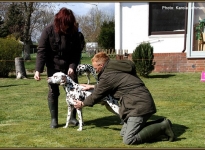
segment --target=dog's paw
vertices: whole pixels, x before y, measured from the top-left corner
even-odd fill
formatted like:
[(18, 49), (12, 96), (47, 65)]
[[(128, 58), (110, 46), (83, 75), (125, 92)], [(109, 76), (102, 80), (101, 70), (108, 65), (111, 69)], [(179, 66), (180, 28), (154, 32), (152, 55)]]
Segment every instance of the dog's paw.
[(67, 128), (69, 126), (65, 126), (62, 128)]
[(77, 131), (82, 131), (82, 128), (78, 128)]

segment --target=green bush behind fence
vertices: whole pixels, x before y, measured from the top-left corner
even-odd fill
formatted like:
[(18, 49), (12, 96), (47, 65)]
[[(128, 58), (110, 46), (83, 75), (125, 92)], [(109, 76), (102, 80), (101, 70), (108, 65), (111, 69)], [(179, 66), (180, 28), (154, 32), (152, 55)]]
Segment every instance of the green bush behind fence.
[(22, 57), (21, 56), (23, 45), (16, 40), (12, 38), (0, 38), (0, 77), (8, 77), (10, 71), (14, 70), (15, 68), (15, 61), (14, 63), (15, 57), (20, 57)]

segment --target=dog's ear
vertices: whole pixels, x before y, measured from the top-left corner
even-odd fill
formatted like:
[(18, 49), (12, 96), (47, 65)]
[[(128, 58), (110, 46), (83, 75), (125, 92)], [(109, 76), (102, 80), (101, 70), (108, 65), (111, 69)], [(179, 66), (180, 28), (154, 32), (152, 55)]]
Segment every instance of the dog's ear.
[(66, 83), (67, 78), (65, 77), (67, 76), (63, 75), (62, 74), (61, 81), (60, 85), (65, 85)]

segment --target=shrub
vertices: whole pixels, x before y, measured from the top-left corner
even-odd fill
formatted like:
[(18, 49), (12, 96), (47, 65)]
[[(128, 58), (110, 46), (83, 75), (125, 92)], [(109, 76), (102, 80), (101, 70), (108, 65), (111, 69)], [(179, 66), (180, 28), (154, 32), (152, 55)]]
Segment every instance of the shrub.
[(22, 52), (23, 45), (19, 43), (20, 42), (14, 39), (16, 38), (12, 38), (10, 37), (8, 38), (0, 38), (0, 77), (8, 77), (9, 73), (15, 69), (15, 57), (17, 57), (21, 56), (21, 52)]
[(153, 69), (154, 71), (153, 58), (154, 58), (153, 51), (153, 47), (149, 44), (151, 43), (143, 43), (145, 42), (142, 43), (136, 47), (137, 48), (133, 51), (132, 58), (132, 59), (135, 64), (137, 73), (142, 76), (144, 77), (148, 77), (148, 76), (152, 71)]

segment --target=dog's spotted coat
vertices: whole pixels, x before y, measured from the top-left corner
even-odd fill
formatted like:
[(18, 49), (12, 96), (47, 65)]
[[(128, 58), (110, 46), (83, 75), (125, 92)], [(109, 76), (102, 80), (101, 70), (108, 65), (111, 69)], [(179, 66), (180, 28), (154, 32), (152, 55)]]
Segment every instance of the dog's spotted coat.
[(98, 81), (97, 76), (95, 70), (92, 65), (88, 64), (79, 64), (76, 69), (77, 74), (80, 75), (84, 74), (84, 72), (86, 76), (88, 81), (87, 82), (88, 85), (90, 82), (90, 74), (92, 74), (96, 81), (97, 83)]
[[(66, 100), (68, 107), (68, 112), (67, 117), (66, 124), (63, 128), (67, 128), (69, 123), (71, 112), (71, 107), (74, 107), (74, 101), (72, 100), (78, 100), (82, 101), (89, 96), (92, 92), (92, 90), (88, 91), (83, 91), (83, 86), (80, 85), (74, 82), (70, 77), (65, 74), (61, 72), (56, 72), (58, 73), (54, 73), (53, 76), (47, 78), (49, 79), (47, 80), (49, 84), (55, 84), (62, 85), (64, 88), (66, 92)], [(109, 95), (110, 96), (106, 96), (104, 100), (105, 100), (112, 109), (115, 114), (119, 115), (119, 108), (118, 101), (114, 99)], [(77, 111), (79, 122), (79, 128), (76, 130), (81, 131), (82, 131), (83, 124), (82, 109), (76, 109)]]

